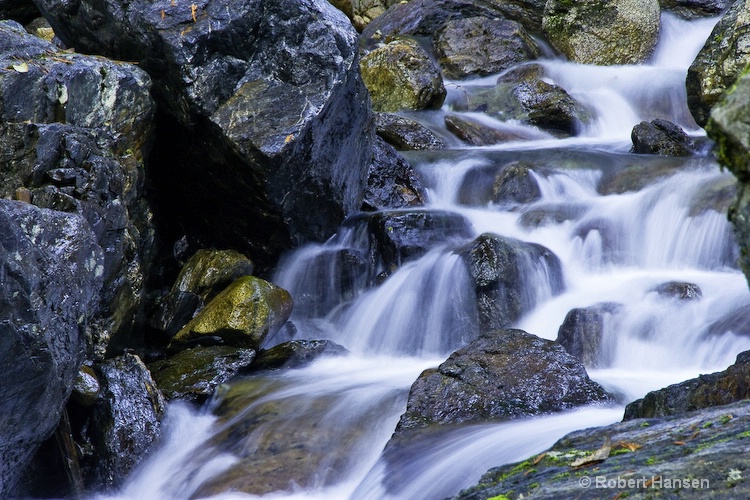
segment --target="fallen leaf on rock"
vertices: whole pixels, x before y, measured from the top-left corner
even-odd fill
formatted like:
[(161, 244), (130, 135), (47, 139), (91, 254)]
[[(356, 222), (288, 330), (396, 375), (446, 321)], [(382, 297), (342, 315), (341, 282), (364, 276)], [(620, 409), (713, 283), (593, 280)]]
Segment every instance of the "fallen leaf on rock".
[(24, 62), (16, 64), (12, 64), (12, 68), (16, 71), (20, 73), (27, 73), (29, 70), (28, 64)]
[(632, 442), (628, 442), (620, 441), (615, 446), (619, 448), (623, 448), (627, 449), (632, 452), (642, 447), (640, 444)]
[(683, 441), (674, 441), (673, 443), (674, 445), (678, 445), (680, 446), (685, 445), (685, 442)]
[(601, 462), (605, 460), (609, 457), (611, 450), (611, 442), (609, 436), (607, 436), (605, 442), (602, 446), (591, 454), (580, 458), (574, 461), (570, 465), (571, 467), (578, 468), (583, 467)]
[(540, 462), (546, 457), (547, 453), (545, 452), (543, 452), (534, 459), (533, 464), (533, 465), (537, 465)]

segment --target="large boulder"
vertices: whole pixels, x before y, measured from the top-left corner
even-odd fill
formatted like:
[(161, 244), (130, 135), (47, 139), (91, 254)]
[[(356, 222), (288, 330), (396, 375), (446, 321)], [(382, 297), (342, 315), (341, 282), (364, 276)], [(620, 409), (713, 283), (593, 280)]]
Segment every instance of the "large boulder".
[(475, 76), (482, 76), (498, 73), (518, 63), (539, 57), (540, 52), (536, 43), (518, 22), (501, 19), (491, 19), (483, 17), (451, 19), (435, 36), (435, 46), (443, 73), (448, 78), (457, 79)]
[(746, 71), (738, 79), (735, 85), (719, 103), (711, 110), (711, 118), (706, 127), (708, 134), (717, 144), (717, 155), (721, 164), (729, 168), (738, 180), (736, 200), (727, 213), (735, 229), (735, 236), (741, 250), (739, 260), (740, 265), (746, 276), (750, 276), (750, 206), (750, 163), (748, 159), (750, 152), (750, 96), (750, 72)]
[(103, 282), (103, 254), (89, 225), (81, 216), (43, 209), (17, 201), (0, 200), (0, 312), (0, 434), (0, 497), (13, 498), (18, 478), (40, 444), (49, 437), (57, 426), (87, 348), (86, 328), (99, 306), (99, 295)]
[(582, 364), (570, 355), (557, 343), (539, 338), (521, 330), (510, 329), (494, 331), (484, 335), (453, 354), (437, 368), (424, 371), (411, 388), (406, 410), (397, 427), (397, 434), (438, 424), (495, 421), (560, 411), (587, 404), (609, 402), (610, 398), (600, 385), (590, 380)]
[(145, 320), (143, 310), (145, 279), (152, 260), (154, 231), (151, 212), (144, 196), (144, 160), (152, 140), (154, 103), (150, 95), (151, 80), (145, 72), (133, 65), (61, 51), (52, 44), (26, 33), (20, 25), (12, 22), (0, 22), (0, 66), (9, 69), (0, 73), (0, 197), (20, 197), (38, 206), (82, 215), (88, 222), (104, 252), (102, 312), (92, 329), (90, 342), (94, 357), (103, 357), (107, 351), (116, 351), (131, 342)]
[(725, 405), (738, 401), (745, 400), (750, 397), (750, 351), (745, 351), (737, 356), (735, 363), (723, 371), (704, 375), (648, 393), (644, 398), (632, 402), (625, 407), (624, 420), (660, 417), (683, 414), (695, 410)]
[(548, 0), (544, 9), (543, 28), (553, 46), (572, 61), (585, 64), (609, 65), (642, 63), (651, 55), (659, 37), (660, 19), (660, 8), (658, 0), (616, 0), (609, 2), (598, 0)]
[(512, 325), (525, 313), (531, 310), (540, 301), (540, 291), (545, 290), (547, 296), (556, 295), (564, 289), (561, 263), (556, 255), (543, 246), (489, 233), (484, 233), (458, 251), (465, 263), (475, 286), (479, 316), (480, 331), (486, 332)]
[(399, 38), (376, 49), (361, 58), (360, 67), (363, 80), (369, 91), (372, 99), (372, 106), (375, 111), (394, 112), (406, 110), (439, 109), (445, 99), (446, 91), (439, 68), (435, 65), (427, 52), (414, 40), (407, 38)]
[(492, 0), (412, 0), (394, 4), (382, 15), (369, 24), (362, 33), (364, 39), (369, 40), (377, 37), (403, 35), (432, 36), (445, 26), (451, 20), (476, 17), (484, 17), (490, 19), (504, 18), (521, 23), (528, 32), (541, 32), (542, 18), (544, 7), (544, 0), (509, 0), (500, 2)]
[(251, 276), (244, 276), (235, 281), (218, 295), (173, 337), (169, 345), (170, 349), (179, 350), (198, 345), (208, 346), (217, 344), (248, 348), (258, 350), (266, 336), (275, 334), (288, 319), (292, 309), (292, 299), (287, 291), (259, 278)]
[(150, 171), (157, 189), (170, 199), (163, 216), (195, 237), (221, 247), (245, 250), (254, 258), (274, 259), (280, 250), (309, 239), (323, 240), (333, 233), (346, 214), (359, 209), (372, 150), (373, 127), (366, 92), (358, 71), (357, 34), (346, 16), (324, 0), (262, 2), (258, 0), (214, 0), (187, 4), (155, 4), (149, 0), (62, 3), (52, 0), (38, 0), (38, 5), (62, 40), (79, 51), (92, 52), (122, 60), (135, 61), (154, 78), (154, 94), (163, 113), (162, 125)]
[(724, 92), (731, 88), (750, 61), (750, 6), (744, 1), (738, 0), (733, 2), (713, 30), (688, 70), (686, 81), (688, 107), (698, 125), (706, 126), (713, 106), (717, 104)]
[(638, 419), (573, 432), (563, 437), (550, 448), (521, 462), (490, 469), (475, 486), (464, 490), (453, 498), (457, 500), (474, 500), (515, 498), (599, 500), (604, 497), (639, 498), (742, 498), (750, 496), (750, 484), (743, 476), (750, 464), (750, 406), (745, 401), (734, 404), (661, 419)]

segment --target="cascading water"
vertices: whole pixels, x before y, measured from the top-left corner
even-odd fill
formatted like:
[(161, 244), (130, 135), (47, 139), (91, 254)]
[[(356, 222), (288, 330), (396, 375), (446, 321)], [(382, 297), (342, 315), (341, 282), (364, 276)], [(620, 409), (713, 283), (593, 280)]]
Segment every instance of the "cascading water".
[[(247, 498), (248, 494), (219, 492), (218, 483), (260, 494), (244, 486), (242, 470), (260, 475), (278, 491), (264, 498), (445, 498), (474, 483), (488, 467), (521, 459), (540, 451), (571, 430), (619, 421), (624, 403), (660, 387), (727, 367), (739, 352), (750, 348), (750, 328), (740, 312), (750, 309), (750, 296), (744, 276), (735, 268), (737, 250), (725, 215), (716, 209), (732, 188), (732, 178), (707, 157), (680, 159), (628, 154), (630, 131), (641, 120), (667, 118), (694, 134), (700, 133), (685, 106), (684, 73), (717, 19), (688, 22), (664, 15), (661, 42), (651, 65), (598, 68), (549, 59), (543, 63), (549, 77), (592, 110), (595, 119), (578, 138), (557, 139), (533, 129), (528, 140), (485, 148), (461, 148), (408, 155), (429, 189), (430, 210), (449, 212), (466, 221), (467, 234), (434, 244), (394, 268), (372, 256), (366, 220), (353, 218), (328, 243), (304, 247), (285, 259), (274, 281), (293, 293), (296, 334), (284, 329), (264, 347), (290, 339), (332, 339), (352, 352), (346, 357), (326, 358), (303, 368), (238, 381), (222, 391), (211, 405), (196, 412), (176, 404), (170, 408), (163, 445), (137, 470), (118, 496), (122, 498)], [(602, 354), (588, 374), (620, 399), (620, 406), (585, 408), (562, 414), (441, 430), (395, 451), (382, 452), (405, 406), (409, 387), (422, 370), (434, 366), (479, 334), (474, 288), (460, 255), (461, 247), (485, 231), (544, 246), (560, 258), (564, 283), (557, 283), (550, 269), (536, 262), (524, 276), (528, 310), (514, 326), (553, 341), (570, 310), (604, 305)], [(486, 190), (510, 162), (526, 162), (540, 195), (529, 203), (500, 203)], [(683, 283), (700, 290), (696, 300), (662, 293), (664, 284)], [(434, 128), (442, 121), (437, 113), (416, 117)], [(225, 405), (220, 417), (211, 416), (214, 408)], [(487, 84), (485, 79), (460, 85)]]

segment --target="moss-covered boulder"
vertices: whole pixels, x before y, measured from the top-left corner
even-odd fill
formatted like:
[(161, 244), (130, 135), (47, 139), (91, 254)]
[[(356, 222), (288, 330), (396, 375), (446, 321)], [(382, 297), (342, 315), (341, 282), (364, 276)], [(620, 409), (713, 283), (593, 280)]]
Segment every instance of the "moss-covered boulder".
[(204, 249), (196, 252), (182, 268), (173, 286), (171, 291), (188, 292), (201, 296), (205, 300), (209, 300), (238, 278), (252, 275), (254, 271), (254, 265), (252, 261), (237, 251), (231, 250), (214, 250)]
[(331, 3), (347, 15), (356, 29), (361, 32), (371, 21), (384, 13), (389, 6), (399, 3), (399, 0), (331, 0)]
[(441, 74), (427, 53), (416, 41), (406, 38), (399, 38), (363, 56), (360, 63), (362, 77), (371, 96), (373, 109), (377, 111), (394, 112), (405, 110), (436, 109), (440, 107), (445, 99), (446, 93)]
[(287, 291), (257, 277), (245, 276), (235, 281), (206, 305), (204, 309), (173, 337), (169, 345), (171, 350), (178, 350), (197, 345), (211, 345), (222, 344), (258, 350), (265, 337), (278, 331), (289, 318), (292, 308), (292, 299)]
[(731, 88), (750, 61), (750, 47), (748, 47), (748, 36), (750, 36), (750, 6), (744, 1), (739, 0), (734, 2), (714, 28), (703, 47), (689, 68), (687, 74), (686, 83), (688, 107), (698, 125), (706, 126), (712, 109), (718, 102), (725, 91)]
[(536, 43), (519, 23), (501, 18), (472, 17), (468, 18), (451, 20), (435, 35), (435, 46), (444, 75), (449, 78), (454, 79), (488, 75), (499, 72), (521, 62), (537, 58), (540, 53)]
[(248, 370), (255, 358), (256, 350), (229, 346), (215, 346), (203, 347), (199, 346), (194, 348), (184, 350), (169, 358), (152, 363), (148, 366), (156, 384), (167, 399), (180, 399), (198, 403), (202, 403), (212, 396), (216, 388), (243, 371)]
[(658, 0), (548, 0), (545, 6), (543, 22), (543, 28), (553, 46), (572, 61), (586, 64), (609, 65), (642, 63), (651, 55), (659, 37), (660, 17), (660, 8)]
[(559, 411), (581, 405), (611, 401), (601, 386), (590, 380), (582, 364), (570, 355), (557, 343), (537, 337), (521, 330), (509, 329), (489, 332), (453, 354), (437, 368), (424, 371), (412, 386), (406, 410), (400, 420), (396, 432), (400, 434), (407, 430), (423, 428), (437, 424), (495, 421)]

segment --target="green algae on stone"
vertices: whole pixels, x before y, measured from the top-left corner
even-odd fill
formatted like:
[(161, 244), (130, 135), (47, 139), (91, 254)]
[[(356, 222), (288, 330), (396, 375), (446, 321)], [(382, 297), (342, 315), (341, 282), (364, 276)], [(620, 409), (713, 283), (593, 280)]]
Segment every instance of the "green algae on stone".
[(292, 298), (287, 291), (259, 278), (245, 275), (234, 282), (208, 303), (204, 309), (176, 334), (168, 346), (172, 350), (181, 350), (193, 345), (209, 345), (222, 344), (258, 349), (268, 334), (274, 334), (289, 318), (292, 308)]
[(177, 279), (173, 286), (172, 291), (192, 292), (206, 300), (210, 295), (214, 295), (239, 277), (253, 274), (254, 268), (253, 262), (245, 256), (233, 250), (207, 250), (203, 249), (196, 252), (183, 267), (179, 274)]

